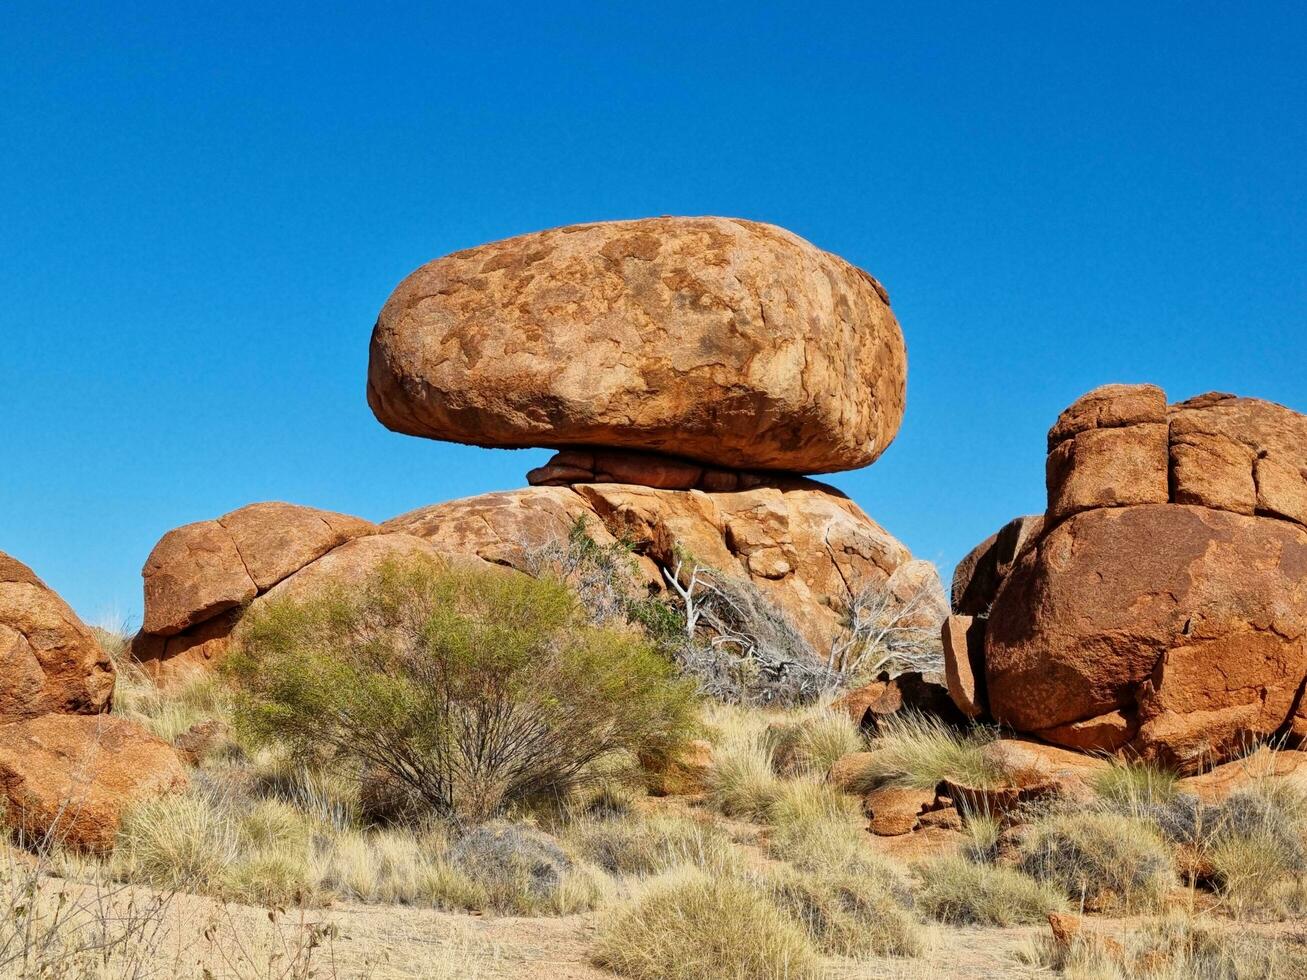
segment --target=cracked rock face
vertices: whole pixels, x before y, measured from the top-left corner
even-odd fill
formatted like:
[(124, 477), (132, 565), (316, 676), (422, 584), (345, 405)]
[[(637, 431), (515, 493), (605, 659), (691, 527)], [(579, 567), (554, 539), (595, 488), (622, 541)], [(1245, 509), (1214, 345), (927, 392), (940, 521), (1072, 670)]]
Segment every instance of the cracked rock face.
[(1167, 764), (1200, 763), (1205, 753), (1225, 758), (1247, 739), (1269, 737), (1288, 719), (1307, 670), (1307, 531), (1292, 524), (1184, 505), (1141, 505), (1090, 510), (1061, 523), (1022, 558), (1005, 584), (987, 625), (986, 662), (989, 707), (995, 718), (1017, 729), (1080, 748), (1109, 748), (1104, 739), (1115, 741), (1110, 720), (1130, 732), (1136, 750)]
[(381, 311), (371, 342), (367, 401), (382, 424), (401, 433), (484, 446), (628, 449), (650, 451), (725, 468), (820, 473), (864, 467), (880, 456), (898, 431), (905, 405), (906, 357), (903, 336), (881, 286), (862, 270), (775, 226), (733, 219), (669, 217), (563, 227), (460, 251), (422, 266), (399, 285)]
[(143, 570), (145, 601), (144, 625), (131, 644), (133, 655), (158, 681), (167, 682), (220, 661), (228, 650), (230, 635), (247, 609), (266, 598), (301, 597), (329, 582), (356, 584), (387, 560), (421, 556), (459, 561), (423, 540), (406, 534), (379, 534), (377, 526), (356, 517), (285, 503), (270, 502), (252, 504), (217, 519), (186, 525), (165, 534), (152, 551)]
[(947, 611), (934, 567), (914, 559), (906, 548), (839, 492), (814, 481), (788, 477), (749, 490), (717, 493), (608, 483), (580, 484), (573, 487), (543, 486), (478, 496), (427, 507), (387, 521), (381, 528), (421, 536), (445, 550), (469, 552), (487, 560), (530, 571), (530, 551), (563, 540), (578, 517), (585, 517), (589, 535), (602, 545), (620, 539), (633, 546), (639, 575), (652, 591), (666, 588), (660, 568), (675, 568), (678, 551), (721, 573), (754, 584), (789, 617), (817, 651), (824, 654), (843, 627), (843, 611), (859, 589), (889, 585), (907, 597), (923, 584), (939, 592), (940, 609), (922, 611), (935, 622)]
[(93, 714), (109, 709), (115, 677), (112, 663), (95, 638), (70, 607), (24, 564), (0, 551), (0, 722), (9, 722), (54, 712)]
[[(1249, 743), (1302, 728), (1304, 680), (1307, 676), (1307, 418), (1277, 404), (1221, 394), (1206, 395), (1167, 407), (1164, 392), (1153, 386), (1111, 385), (1087, 394), (1065, 411), (1049, 434), (1048, 511), (1033, 540), (1019, 547), (1017, 560), (982, 583), (992, 600), (982, 646), (989, 712), (998, 721), (1058, 744), (1086, 751), (1129, 750), (1179, 770), (1193, 770), (1229, 759)], [(966, 581), (974, 580), (975, 563), (961, 570)]]

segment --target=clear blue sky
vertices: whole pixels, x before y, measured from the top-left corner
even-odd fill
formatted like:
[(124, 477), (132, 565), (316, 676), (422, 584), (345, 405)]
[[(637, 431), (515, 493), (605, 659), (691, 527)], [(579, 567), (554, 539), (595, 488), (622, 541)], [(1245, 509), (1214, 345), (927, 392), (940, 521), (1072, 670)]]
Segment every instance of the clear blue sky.
[(901, 4), (747, 3), (335, 4), (7, 3), (0, 11), (0, 548), (29, 563), (85, 617), (140, 616), (139, 566), (164, 530), (257, 500), (284, 499), (381, 519), (425, 503), (520, 485), (545, 452), (484, 451), (392, 435), (374, 421), (364, 397), (368, 333), (389, 290), (416, 265), (455, 249), (564, 223), (665, 214), (721, 214), (778, 223), (866, 268), (886, 284), (909, 343), (909, 413), (898, 440), (874, 467), (832, 479), (919, 554), (948, 566), (1011, 515), (1043, 509), (1043, 435), (1061, 408), (1086, 389), (1111, 380), (1153, 380), (1177, 399), (1217, 388), (1307, 408), (1307, 11), (1294, 3)]

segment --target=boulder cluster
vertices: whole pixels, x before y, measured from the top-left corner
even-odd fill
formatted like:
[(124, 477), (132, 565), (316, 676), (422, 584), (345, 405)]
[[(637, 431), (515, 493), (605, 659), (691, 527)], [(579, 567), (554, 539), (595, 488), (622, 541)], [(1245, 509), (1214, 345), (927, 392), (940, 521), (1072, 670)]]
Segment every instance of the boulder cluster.
[(259, 503), (166, 533), (144, 564), (145, 618), (133, 652), (161, 680), (220, 659), (244, 610), (328, 576), (361, 576), (392, 554), (418, 552), (532, 572), (542, 551), (565, 541), (579, 518), (600, 546), (622, 540), (632, 546), (642, 587), (659, 594), (684, 555), (724, 576), (751, 584), (785, 613), (813, 649), (825, 654), (843, 631), (845, 610), (864, 589), (889, 589), (905, 599), (938, 586), (935, 573), (841, 493), (803, 475), (865, 466), (885, 451), (905, 411), (906, 359), (903, 337), (883, 288), (865, 272), (777, 227), (722, 218), (659, 218), (559, 228), (462, 251), (427, 264), (401, 282), (381, 311), (372, 339), (367, 398), (379, 421), (402, 433), (486, 446), (555, 448), (554, 458), (527, 474), (528, 487), (432, 505), (377, 524), (285, 503)]
[(1047, 508), (1044, 516), (1019, 518), (975, 549), (958, 567), (952, 590), (954, 614), (943, 627), (948, 681), (955, 704), (973, 717), (985, 716), (1051, 743), (1087, 752), (1129, 752), (1179, 770), (1206, 768), (1272, 736), (1307, 737), (1303, 691), (1307, 670), (1307, 417), (1270, 402), (1213, 393), (1168, 406), (1164, 391), (1152, 385), (1109, 385), (1085, 395), (1064, 411), (1048, 434)]
[[(387, 560), (423, 554), (454, 565), (538, 574), (541, 555), (566, 543), (579, 522), (598, 545), (627, 544), (649, 595), (681, 587), (687, 563), (739, 584), (773, 605), (819, 658), (836, 654), (861, 596), (880, 595), (879, 616), (937, 590), (939, 608), (919, 607), (913, 616), (943, 624), (946, 692), (918, 673), (882, 678), (840, 702), (863, 725), (913, 705), (951, 718), (989, 719), (1024, 737), (1009, 768), (1035, 774), (1017, 788), (1033, 799), (1065, 771), (1104, 764), (1083, 754), (1131, 753), (1184, 772), (1208, 768), (1267, 738), (1307, 739), (1307, 417), (1268, 402), (1214, 393), (1169, 406), (1159, 387), (1114, 385), (1091, 391), (1062, 413), (1048, 435), (1046, 513), (1011, 521), (957, 566), (949, 612), (934, 572), (841, 493), (808, 477), (872, 464), (895, 437), (905, 409), (906, 345), (883, 286), (865, 272), (779, 228), (736, 219), (668, 217), (565, 227), (469, 249), (426, 264), (401, 282), (383, 308), (372, 334), (366, 398), (379, 421), (400, 433), (490, 447), (544, 447), (556, 452), (521, 488), (423, 507), (381, 523), (282, 502), (257, 503), (167, 532), (144, 564), (144, 619), (130, 654), (162, 684), (222, 659), (245, 612), (280, 597), (305, 595), (327, 582), (358, 582)], [(20, 829), (89, 850), (108, 849), (127, 804), (186, 784), (183, 754), (111, 711), (116, 667), (97, 637), (26, 565), (0, 553), (0, 803)], [(876, 802), (884, 833), (954, 820), (934, 791)], [(698, 758), (679, 775), (692, 783), (707, 763)], [(985, 791), (957, 785), (949, 798)]]
[(115, 684), (116, 668), (92, 630), (24, 564), (0, 552), (0, 736), (0, 809), (22, 840), (38, 842), (55, 839), (73, 849), (101, 851), (111, 847), (122, 810), (132, 802), (185, 785), (187, 777), (175, 750), (131, 721), (108, 716)]

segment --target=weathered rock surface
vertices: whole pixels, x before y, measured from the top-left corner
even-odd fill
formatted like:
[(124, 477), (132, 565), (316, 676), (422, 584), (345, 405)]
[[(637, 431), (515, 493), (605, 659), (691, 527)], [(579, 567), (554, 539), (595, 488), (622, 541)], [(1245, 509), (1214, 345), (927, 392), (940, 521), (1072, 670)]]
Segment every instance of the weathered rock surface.
[(1091, 392), (1069, 407), (1050, 431), (1047, 470), (1048, 508), (1047, 519), (1050, 524), (1080, 511), (1096, 508), (1168, 502), (1168, 432), (1165, 394), (1154, 386), (1109, 385)]
[[(1049, 433), (1049, 507), (1044, 525), (1019, 548), (1015, 567), (999, 575), (998, 536), (976, 548), (955, 574), (954, 601), (970, 610), (990, 602), (982, 654), (991, 714), (1000, 722), (1053, 743), (1087, 752), (1130, 751), (1184, 772), (1212, 765), (1271, 735), (1307, 736), (1303, 695), (1307, 658), (1307, 417), (1276, 404), (1214, 393), (1167, 407), (1161, 390), (1151, 385), (1109, 385), (1087, 394), (1065, 411)], [(956, 628), (944, 637), (956, 668), (963, 648)]]
[(534, 486), (570, 486), (580, 483), (620, 483), (672, 490), (697, 489), (710, 492), (732, 491), (752, 488), (769, 482), (768, 475), (715, 467), (664, 455), (623, 450), (590, 450), (575, 449), (558, 452), (544, 466), (528, 471), (528, 483)]
[[(1220, 758), (1246, 739), (1269, 735), (1286, 722), (1307, 669), (1307, 533), (1291, 524), (1177, 504), (1086, 511), (1056, 527), (1017, 565), (990, 616), (985, 646), (989, 705), (994, 717), (1018, 730), (1058, 737), (1058, 727), (1118, 712), (1135, 720), (1134, 745), (1146, 754), (1171, 764), (1197, 764), (1201, 757)], [(1110, 745), (1077, 737), (1075, 748), (1107, 749)]]
[(622, 538), (633, 547), (645, 585), (654, 590), (666, 588), (660, 568), (674, 569), (682, 554), (725, 575), (751, 583), (784, 611), (817, 651), (824, 653), (843, 629), (843, 612), (861, 589), (890, 588), (908, 597), (918, 589), (939, 593), (938, 610), (926, 602), (922, 612), (937, 624), (946, 611), (934, 566), (913, 560), (907, 549), (840, 493), (813, 480), (779, 479), (749, 490), (721, 493), (666, 490), (623, 484), (582, 484), (575, 487), (537, 487), (458, 500), (417, 510), (384, 523), (382, 530), (420, 535), (445, 551), (473, 553), (484, 559), (532, 572), (533, 553), (563, 540), (578, 518), (585, 519), (588, 532), (601, 545)]
[(869, 819), (868, 830), (879, 836), (899, 836), (910, 833), (917, 827), (920, 816), (935, 805), (936, 795), (934, 789), (924, 790), (908, 787), (885, 786), (874, 789), (865, 795), (863, 801), (864, 811)]
[(885, 720), (903, 711), (907, 711), (937, 717), (950, 724), (963, 725), (967, 719), (952, 702), (943, 677), (937, 674), (912, 671), (890, 677), (888, 673), (883, 673), (874, 681), (844, 693), (831, 704), (832, 710), (847, 712), (852, 720), (862, 728), (874, 733)]
[(170, 682), (220, 662), (229, 649), (231, 634), (246, 611), (259, 603), (283, 597), (302, 597), (330, 582), (347, 585), (358, 584), (385, 561), (421, 555), (445, 561), (481, 562), (473, 556), (452, 555), (419, 538), (404, 534), (379, 534), (377, 526), (354, 517), (287, 504), (252, 504), (214, 521), (200, 522), (168, 532), (155, 548), (145, 568), (145, 621), (157, 629), (144, 629), (133, 639), (132, 654), (158, 682)]
[(67, 604), (22, 563), (0, 551), (0, 723), (55, 712), (90, 714), (108, 710), (113, 691), (115, 674), (112, 663), (91, 632)]
[(1246, 514), (1261, 514), (1288, 520), (1307, 526), (1307, 416), (1270, 402), (1213, 392), (1173, 406), (1170, 414), (1171, 470), (1175, 501)]
[(103, 853), (111, 849), (125, 809), (133, 804), (186, 786), (187, 779), (182, 761), (174, 749), (133, 722), (108, 715), (48, 715), (0, 726), (0, 790), (6, 803), (5, 820), (30, 842), (53, 841), (75, 850)]
[(882, 287), (865, 272), (778, 227), (735, 219), (668, 217), (561, 227), (461, 251), (421, 266), (398, 286), (381, 311), (371, 342), (368, 400), (379, 421), (397, 432), (484, 446), (628, 449), (659, 452), (720, 467), (816, 473), (858, 468), (876, 460), (896, 434), (905, 408), (906, 358), (903, 338)]
[(984, 647), (985, 623), (971, 616), (952, 615), (945, 620), (942, 629), (945, 686), (953, 703), (967, 718), (975, 719), (984, 715), (988, 709), (984, 688)]
[(952, 609), (956, 614), (968, 616), (986, 616), (1003, 582), (1022, 553), (1041, 536), (1044, 528), (1044, 518), (1041, 514), (1016, 518), (980, 544), (960, 562), (955, 570), (951, 591)]
[(374, 532), (376, 527), (357, 518), (280, 502), (251, 504), (214, 520), (196, 522), (170, 531), (155, 545), (142, 570), (145, 592), (144, 632), (169, 637), (227, 610), (245, 604), (286, 577), (349, 539)]

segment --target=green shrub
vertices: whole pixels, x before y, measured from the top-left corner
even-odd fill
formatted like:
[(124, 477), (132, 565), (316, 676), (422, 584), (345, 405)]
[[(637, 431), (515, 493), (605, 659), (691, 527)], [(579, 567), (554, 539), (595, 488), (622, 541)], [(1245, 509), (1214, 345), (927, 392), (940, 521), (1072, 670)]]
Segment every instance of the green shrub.
[(1066, 900), (1053, 888), (1014, 869), (975, 863), (959, 857), (948, 857), (920, 865), (916, 871), (921, 885), (916, 894), (916, 908), (939, 921), (951, 924), (971, 924), (1004, 927), (1043, 921), (1050, 912), (1063, 911), (1067, 906)]
[(1128, 909), (1156, 906), (1177, 880), (1173, 855), (1154, 826), (1141, 819), (1108, 812), (1087, 812), (1057, 814), (1033, 823), (1020, 849), (1021, 868), (1033, 877), (1056, 886), (1064, 895), (1095, 910), (1117, 907)]
[(350, 772), (383, 772), (412, 789), (437, 815), (473, 822), (492, 818), (513, 804), (539, 796), (562, 795), (600, 758), (636, 748), (647, 754), (672, 750), (692, 730), (695, 703), (690, 685), (675, 678), (672, 666), (633, 631), (590, 625), (569, 590), (561, 582), (498, 571), (453, 571), (426, 560), (382, 566), (359, 590), (330, 589), (308, 600), (271, 602), (245, 616), (228, 668), (240, 688), (235, 712), (239, 730), (255, 740), (286, 744), (298, 758), (332, 757), (350, 762)]
[(810, 939), (800, 927), (770, 901), (762, 890), (729, 875), (710, 876), (697, 869), (678, 869), (650, 882), (629, 905), (609, 915), (600, 925), (595, 961), (620, 975), (641, 980), (804, 980), (818, 975), (819, 961)]

